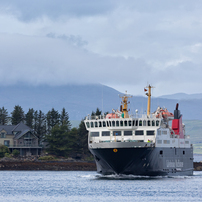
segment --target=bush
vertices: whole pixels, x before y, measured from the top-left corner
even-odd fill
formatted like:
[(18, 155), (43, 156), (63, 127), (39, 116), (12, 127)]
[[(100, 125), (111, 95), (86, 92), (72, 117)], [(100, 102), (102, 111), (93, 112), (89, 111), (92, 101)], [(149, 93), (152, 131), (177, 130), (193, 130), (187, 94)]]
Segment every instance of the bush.
[(52, 160), (56, 159), (52, 156), (41, 156), (43, 157), (39, 157), (38, 160), (48, 160), (46, 161), (50, 160)]
[(4, 157), (11, 158), (11, 155), (9, 153), (5, 153), (4, 156)]
[(14, 157), (18, 157), (20, 155), (20, 151), (16, 149), (14, 149), (12, 153), (12, 154)]
[(0, 158), (5, 156), (5, 153), (8, 153), (9, 155), (10, 151), (8, 147), (4, 145), (0, 145)]

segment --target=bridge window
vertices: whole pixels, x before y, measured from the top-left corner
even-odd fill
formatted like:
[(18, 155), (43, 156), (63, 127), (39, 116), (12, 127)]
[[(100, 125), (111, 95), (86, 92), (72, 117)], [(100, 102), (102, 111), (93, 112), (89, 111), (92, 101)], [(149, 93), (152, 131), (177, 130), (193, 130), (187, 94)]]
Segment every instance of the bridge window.
[(102, 127), (102, 124), (100, 120), (99, 123), (99, 127)]
[(102, 136), (110, 136), (110, 131), (102, 131)]
[(90, 135), (92, 137), (99, 137), (99, 132), (91, 132)]
[(115, 127), (115, 121), (112, 121), (112, 126)]
[(143, 126), (146, 126), (146, 120), (143, 121)]
[(127, 126), (127, 121), (124, 121), (124, 126)]
[(113, 136), (121, 136), (121, 131), (113, 131)]
[(92, 121), (91, 123), (91, 128), (95, 127), (94, 126), (94, 123)]
[(156, 124), (156, 126), (159, 126), (159, 121), (157, 119)]
[(136, 130), (135, 133), (135, 135), (144, 135), (144, 131), (142, 130)]
[(152, 126), (155, 126), (155, 122), (156, 121), (152, 120)]
[(142, 120), (139, 120), (139, 126), (142, 126)]
[(133, 120), (133, 126), (135, 126), (135, 120)]
[(89, 122), (86, 122), (87, 129), (88, 128), (90, 127)]
[(131, 121), (129, 119), (128, 125), (131, 126)]
[(132, 136), (132, 131), (124, 131), (124, 136)]
[(95, 127), (98, 127), (98, 125), (96, 121), (95, 123)]
[(147, 131), (147, 135), (154, 135), (154, 131), (153, 130), (151, 131)]
[(111, 128), (111, 121), (109, 121), (109, 125)]
[(106, 127), (106, 123), (107, 122), (103, 121), (103, 127)]
[(107, 120), (107, 127), (109, 127), (109, 122)]
[(119, 121), (116, 121), (116, 126), (119, 126)]
[(123, 126), (123, 121), (120, 121), (120, 126)]
[(147, 125), (150, 126), (151, 126), (150, 121), (151, 120), (148, 120)]
[(138, 126), (138, 120), (136, 120), (135, 125), (136, 126)]

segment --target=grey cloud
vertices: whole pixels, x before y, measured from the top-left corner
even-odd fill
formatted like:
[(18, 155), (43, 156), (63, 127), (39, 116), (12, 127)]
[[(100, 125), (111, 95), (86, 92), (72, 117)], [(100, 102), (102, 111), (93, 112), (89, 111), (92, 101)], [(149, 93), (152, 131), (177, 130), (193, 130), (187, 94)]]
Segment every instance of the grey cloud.
[(63, 40), (67, 41), (72, 44), (76, 46), (80, 46), (78, 47), (84, 46), (88, 44), (89, 43), (81, 38), (83, 37), (79, 36), (69, 35), (69, 36), (64, 34), (60, 35), (55, 35), (57, 34), (50, 32), (52, 33), (48, 33), (46, 36), (50, 38), (62, 39)]
[(82, 1), (84, 0), (78, 0), (74, 1), (68, 0), (57, 0), (59, 1), (51, 0), (36, 0), (32, 1), (22, 0), (1, 0), (0, 4), (1, 6), (1, 10), (3, 10), (17, 16), (20, 20), (27, 21), (33, 20), (41, 17), (45, 15), (46, 16), (53, 19), (57, 18), (61, 16), (77, 16), (75, 17), (97, 15), (105, 13), (109, 11), (113, 8), (113, 1), (105, 0), (100, 1), (88, 0)]

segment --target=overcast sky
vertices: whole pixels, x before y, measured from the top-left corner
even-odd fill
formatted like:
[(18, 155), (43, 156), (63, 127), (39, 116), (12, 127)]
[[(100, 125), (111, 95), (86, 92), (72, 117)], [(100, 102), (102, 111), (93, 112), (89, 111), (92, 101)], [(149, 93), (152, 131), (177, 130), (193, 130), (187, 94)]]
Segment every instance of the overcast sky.
[(21, 82), (33, 85), (47, 84), (52, 85), (98, 83), (110, 86), (122, 92), (126, 90), (132, 95), (144, 95), (143, 88), (148, 84), (155, 85), (154, 96), (181, 92), (188, 93), (202, 93), (202, 0), (196, 0), (192, 1), (188, 0), (169, 1), (155, 0), (104, 0), (100, 1), (92, 0), (33, 0), (0, 0), (0, 85), (9, 85)]

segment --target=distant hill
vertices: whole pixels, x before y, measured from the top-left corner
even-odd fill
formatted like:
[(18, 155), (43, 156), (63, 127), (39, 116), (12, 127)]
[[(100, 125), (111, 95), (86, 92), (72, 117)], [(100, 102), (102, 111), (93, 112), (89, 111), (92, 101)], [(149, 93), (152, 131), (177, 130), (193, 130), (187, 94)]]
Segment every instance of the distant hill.
[[(35, 86), (17, 85), (13, 86), (0, 86), (0, 93), (1, 97), (0, 102), (0, 107), (5, 107), (10, 114), (13, 110), (15, 105), (20, 105), (26, 113), (30, 107), (35, 109), (33, 110), (41, 110), (45, 113), (54, 108), (60, 112), (64, 106), (69, 114), (70, 120), (80, 120), (93, 111), (95, 111), (97, 107), (104, 112), (108, 111), (111, 112), (112, 108), (119, 109), (120, 104), (121, 100), (118, 95), (121, 93), (114, 89), (107, 86), (101, 85), (76, 85), (54, 86)], [(151, 103), (151, 112), (155, 111), (158, 106), (165, 107), (172, 112), (175, 108), (177, 102), (179, 102), (179, 108), (183, 115), (183, 119), (191, 120), (194, 119), (202, 120), (202, 99), (171, 99), (159, 97), (158, 99), (153, 97)], [(135, 114), (135, 110), (138, 109), (139, 113), (146, 113), (147, 107), (147, 96), (133, 96), (130, 100), (129, 108), (131, 113)]]
[(175, 93), (177, 94), (165, 95), (158, 97), (161, 98), (172, 99), (181, 100), (185, 100), (198, 99), (202, 99), (202, 93), (198, 94), (193, 94), (179, 93)]

